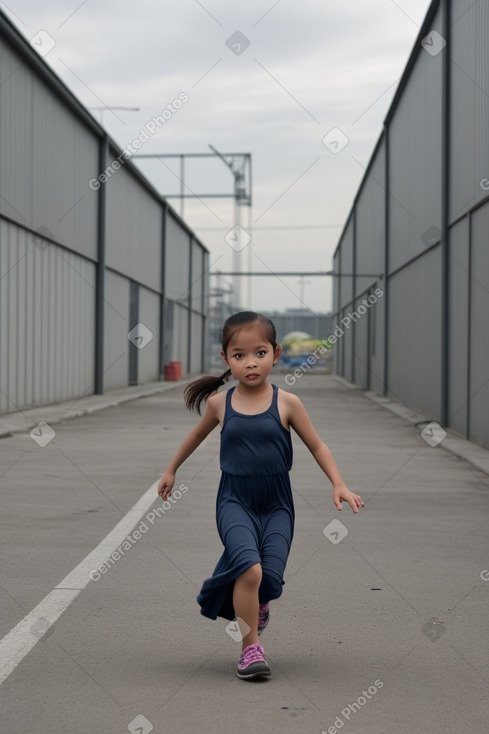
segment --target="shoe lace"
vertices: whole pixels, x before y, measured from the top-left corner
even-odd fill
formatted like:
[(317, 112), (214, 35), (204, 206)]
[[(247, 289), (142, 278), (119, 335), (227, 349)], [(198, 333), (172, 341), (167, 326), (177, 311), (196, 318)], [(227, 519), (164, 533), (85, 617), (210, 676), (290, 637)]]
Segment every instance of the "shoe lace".
[(258, 644), (252, 644), (247, 647), (243, 652), (239, 663), (244, 663), (248, 664), (256, 661), (260, 661), (264, 660), (264, 650), (262, 646)]

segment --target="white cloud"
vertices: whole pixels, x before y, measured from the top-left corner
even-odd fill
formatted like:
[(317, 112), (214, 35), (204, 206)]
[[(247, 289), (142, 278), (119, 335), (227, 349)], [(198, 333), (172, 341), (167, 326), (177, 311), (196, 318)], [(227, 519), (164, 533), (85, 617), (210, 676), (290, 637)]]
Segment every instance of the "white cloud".
[[(331, 256), (363, 173), (353, 156), (366, 165), (382, 128), (382, 123), (430, 0), (346, 0), (342, 3), (282, 0), (274, 7), (274, 1), (253, 0), (238, 5), (227, 0), (181, 0), (170, 5), (149, 0), (113, 0), (80, 4), (80, 0), (12, 0), (5, 11), (28, 39), (44, 27), (58, 42), (46, 60), (86, 106), (120, 105), (141, 107), (140, 112), (117, 112), (123, 123), (107, 111), (103, 123), (121, 146), (133, 139), (142, 125), (183, 90), (191, 96), (189, 101), (145, 147), (143, 152), (207, 152), (209, 142), (222, 150), (253, 153), (254, 189), (253, 220), (279, 199), (259, 220), (257, 227), (322, 224), (325, 229), (256, 229), (252, 247), (273, 268), (296, 270), (331, 269)], [(231, 268), (231, 250), (224, 242), (225, 229), (210, 232), (202, 227), (233, 226), (232, 200), (207, 200), (208, 208), (187, 200), (185, 204), (186, 217), (216, 257), (221, 254), (220, 269)], [(255, 309), (299, 305), (283, 283), (257, 279), (253, 287)], [(305, 287), (306, 300), (313, 310), (326, 310), (330, 305), (331, 283), (317, 278)], [(205, 174), (188, 164), (189, 178), (197, 185), (233, 186), (229, 173), (215, 164)], [(332, 126), (342, 128), (351, 142), (339, 156), (332, 156), (320, 141)], [(139, 164), (161, 190), (177, 182), (160, 162)], [(233, 55), (224, 42), (237, 29), (250, 39), (252, 45), (240, 56)], [(285, 191), (318, 156), (320, 160), (284, 195)], [(296, 277), (286, 283), (299, 294)], [(253, 267), (264, 268), (256, 259)], [(243, 209), (243, 222), (249, 213)]]

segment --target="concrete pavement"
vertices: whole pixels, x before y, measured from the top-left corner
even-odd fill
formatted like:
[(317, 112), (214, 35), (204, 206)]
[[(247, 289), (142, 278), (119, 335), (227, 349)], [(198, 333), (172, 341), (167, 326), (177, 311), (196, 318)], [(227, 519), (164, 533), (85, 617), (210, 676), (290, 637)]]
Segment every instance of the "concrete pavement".
[[(349, 487), (361, 494), (367, 505), (357, 517), (346, 507), (339, 514), (332, 504), (330, 485), (295, 435), (292, 480), (298, 520), (282, 598), (272, 604), (272, 619), (262, 638), (272, 670), (272, 678), (259, 684), (239, 681), (234, 672), (240, 645), (226, 633), (226, 621), (211, 622), (201, 616), (194, 598), (222, 552), (214, 521), (219, 438), (216, 430), (179, 471), (180, 497), (163, 512), (160, 500), (143, 511), (122, 552), (112, 553), (105, 572), (94, 575), (52, 626), (40, 620), (31, 632), (37, 642), (0, 686), (2, 729), (9, 732), (108, 734), (124, 732), (227, 733), (252, 729), (270, 732), (396, 734), (419, 732), (486, 732), (489, 715), (487, 609), (489, 590), (489, 540), (487, 531), (489, 477), (483, 470), (488, 453), (468, 443), (471, 459), (461, 458), (444, 447), (460, 440), (450, 435), (434, 448), (421, 437), (419, 423), (392, 404), (393, 412), (332, 376), (306, 375), (289, 388), (278, 373), (273, 381), (301, 396), (317, 429), (332, 450)], [(90, 413), (84, 411), (74, 420), (61, 422), (41, 408), (30, 419), (2, 416), (8, 435), (0, 441), (0, 517), (2, 552), (0, 636), (4, 637), (103, 541), (155, 481), (196, 417), (183, 410), (182, 384), (159, 383), (158, 390), (138, 400), (92, 395)], [(42, 448), (25, 427), (40, 420), (54, 426), (55, 437)], [(103, 400), (118, 403), (105, 408)]]

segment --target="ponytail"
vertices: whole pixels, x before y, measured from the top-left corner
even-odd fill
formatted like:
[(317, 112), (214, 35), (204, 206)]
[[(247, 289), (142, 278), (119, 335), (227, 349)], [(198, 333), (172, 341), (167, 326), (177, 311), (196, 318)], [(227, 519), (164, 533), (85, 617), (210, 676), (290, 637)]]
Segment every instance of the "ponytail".
[(227, 381), (231, 374), (231, 370), (229, 369), (219, 377), (213, 376), (204, 376), (193, 381), (185, 388), (184, 395), (186, 406), (189, 410), (196, 410), (200, 416), (202, 402), (207, 400), (207, 398)]

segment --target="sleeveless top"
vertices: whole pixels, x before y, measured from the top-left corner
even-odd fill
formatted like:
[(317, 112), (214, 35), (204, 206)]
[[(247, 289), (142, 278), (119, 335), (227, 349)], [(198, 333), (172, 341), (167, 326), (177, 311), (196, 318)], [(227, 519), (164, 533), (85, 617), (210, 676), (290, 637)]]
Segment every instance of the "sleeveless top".
[(278, 386), (272, 384), (273, 394), (271, 405), (265, 412), (250, 415), (236, 412), (231, 405), (231, 400), (235, 387), (228, 390), (226, 397), (226, 408), (221, 432), (220, 463), (221, 470), (229, 474), (243, 476), (267, 476), (288, 472), (292, 465), (292, 444), (290, 432), (282, 424), (277, 405)]

